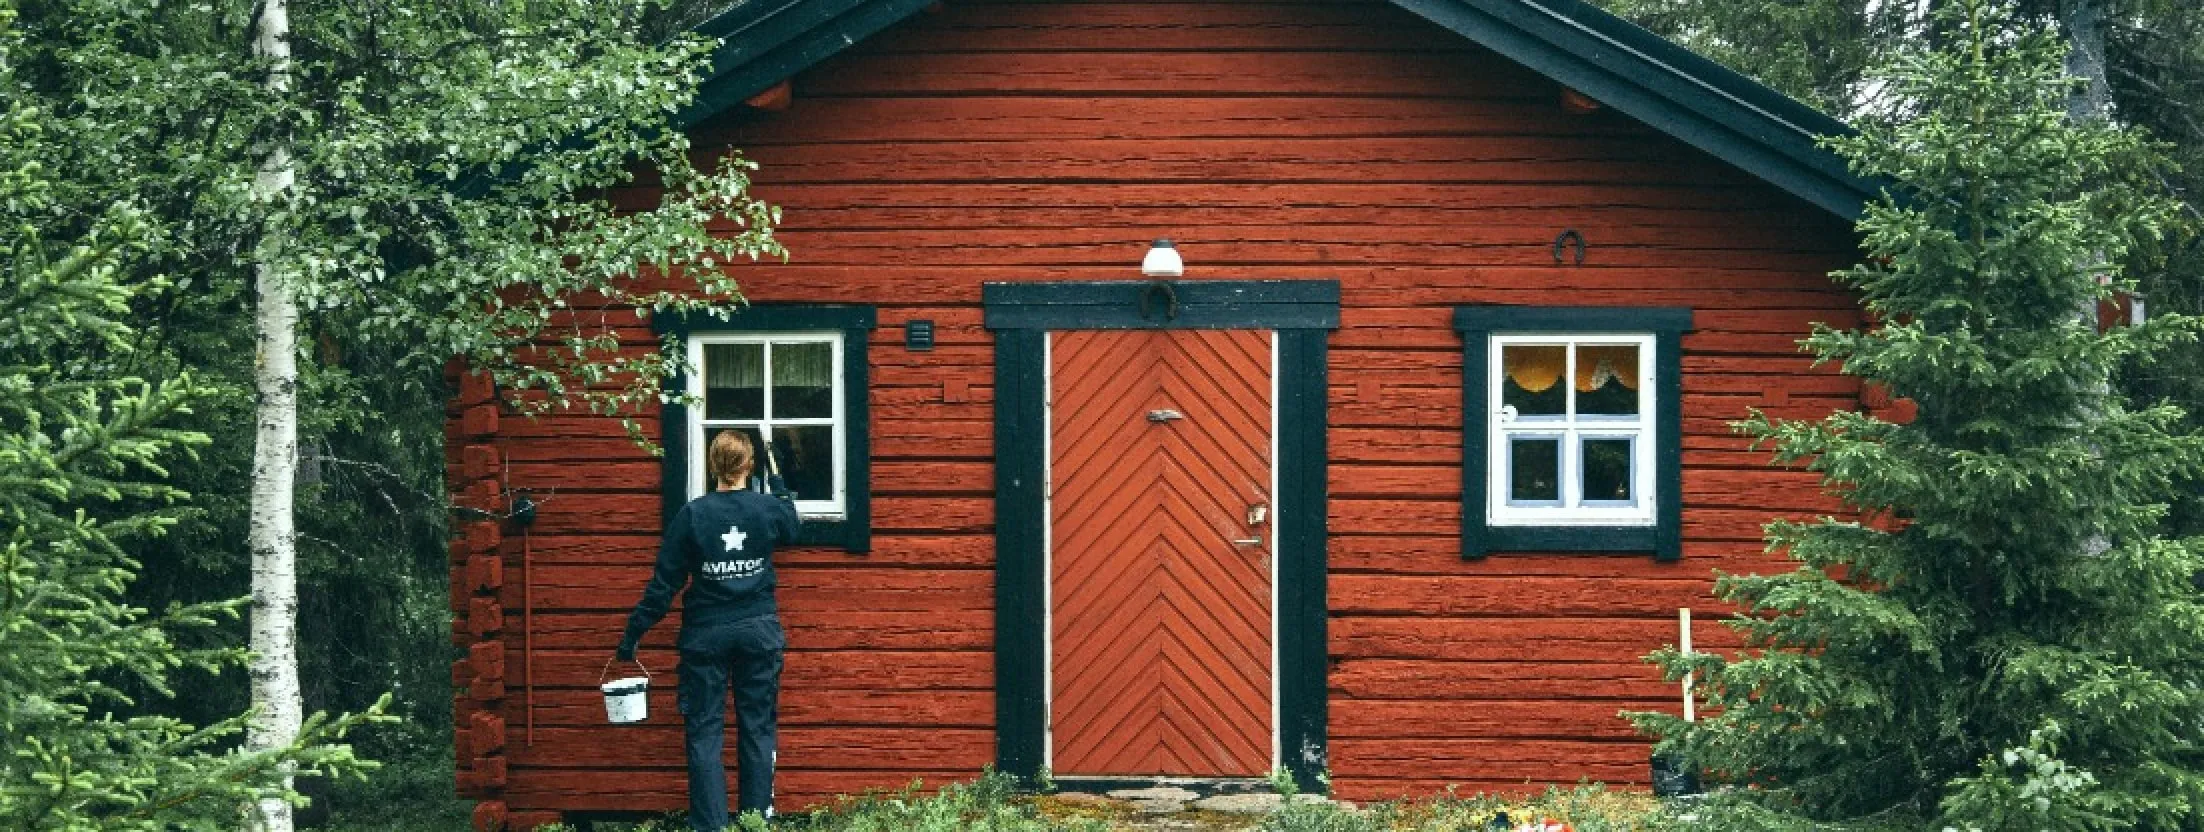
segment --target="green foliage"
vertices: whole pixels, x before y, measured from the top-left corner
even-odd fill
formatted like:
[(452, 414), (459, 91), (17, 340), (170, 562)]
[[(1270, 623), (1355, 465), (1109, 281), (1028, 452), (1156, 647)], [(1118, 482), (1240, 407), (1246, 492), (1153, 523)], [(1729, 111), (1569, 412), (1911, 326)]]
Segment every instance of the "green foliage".
[(1292, 772), (1284, 767), (1278, 767), (1271, 770), (1266, 778), (1274, 791), (1289, 801), (1300, 792), (1299, 786)]
[(162, 508), (189, 496), (162, 481), (175, 454), (206, 444), (205, 435), (169, 426), (205, 392), (190, 376), (149, 380), (127, 371), (139, 332), (129, 323), (133, 302), (162, 281), (124, 282), (122, 265), (143, 251), (148, 227), (137, 204), (112, 204), (73, 238), (53, 238), (41, 224), (57, 199), (44, 113), (20, 95), (12, 58), (20, 43), (12, 8), (0, 6), (0, 208), (0, 445), (0, 642), (8, 646), (0, 660), (0, 828), (46, 830), (229, 829), (246, 799), (287, 794), (283, 765), (334, 773), (365, 768), (338, 739), (377, 712), (330, 721), (317, 716), (297, 744), (250, 755), (226, 750), (243, 723), (235, 717), (202, 728), (169, 717), (117, 715), (133, 703), (122, 685), (167, 695), (171, 676), (186, 668), (213, 671), (240, 664), (242, 652), (231, 648), (183, 649), (172, 636), (236, 617), (241, 600), (175, 605), (156, 616), (122, 598), (138, 567), (123, 544), (160, 535), (173, 521)]
[[(653, 401), (671, 355), (619, 350), (616, 327), (637, 324), (634, 308), (687, 310), (740, 301), (725, 266), (783, 253), (770, 230), (778, 211), (748, 196), (750, 164), (735, 156), (694, 164), (685, 134), (665, 128), (705, 72), (710, 42), (686, 37), (658, 43), (642, 35), (666, 11), (654, 0), (561, 0), (511, 5), (291, 3), (293, 65), (290, 92), (270, 91), (258, 82), (266, 70), (241, 47), (258, 6), (248, 0), (197, 4), (120, 0), (53, 0), (25, 18), (29, 91), (50, 98), (54, 132), (72, 139), (54, 148), (72, 180), (56, 220), (80, 223), (87, 208), (143, 194), (157, 229), (158, 266), (187, 278), (174, 290), (225, 292), (249, 283), (254, 262), (270, 262), (296, 277), (314, 341), (393, 344), (400, 363), (441, 367), (450, 356), (465, 356), (532, 411), (583, 404), (608, 412)], [(254, 199), (249, 182), (280, 137), (298, 181), (280, 200)], [(659, 204), (613, 204), (606, 189), (639, 181), (661, 185), (667, 197)]]
[(1607, 0), (1602, 5), (1650, 30), (1690, 47), (1700, 54), (1741, 71), (1780, 91), (1833, 113), (1848, 114), (1857, 111), (1873, 93), (1865, 82), (1867, 70), (1909, 33), (1913, 2), (1877, 2), (1873, 0)]
[[(476, 802), (454, 796), (452, 786), (455, 776), (453, 755), (443, 748), (431, 748), (437, 754), (406, 754), (393, 747), (377, 758), (381, 765), (370, 777), (337, 779), (331, 783), (330, 803), (335, 808), (325, 828), (337, 832), (473, 832), (471, 816)], [(383, 729), (372, 734), (387, 735), (393, 732)], [(435, 726), (423, 726), (424, 733)]]
[[(664, 368), (679, 359), (635, 343), (642, 310), (740, 302), (725, 266), (782, 254), (771, 233), (775, 210), (747, 196), (747, 162), (699, 157), (665, 120), (692, 95), (709, 43), (675, 35), (722, 3), (573, 0), (499, 4), (291, 2), (291, 90), (272, 94), (248, 48), (258, 4), (251, 1), (43, 0), (21, 3), (19, 75), (9, 97), (36, 105), (51, 189), (31, 220), (59, 240), (86, 237), (113, 205), (131, 205), (142, 226), (135, 255), (115, 266), (139, 329), (123, 362), (140, 375), (191, 374), (200, 395), (169, 423), (210, 439), (163, 478), (196, 499), (164, 508), (170, 533), (122, 542), (147, 567), (129, 599), (148, 608), (241, 594), (247, 585), (245, 537), (253, 421), (252, 263), (267, 259), (299, 277), (305, 304), (299, 525), (301, 668), (309, 708), (353, 711), (391, 690), (405, 720), (361, 739), (374, 756), (417, 755), (413, 769), (449, 755), (448, 501), (443, 486), (443, 369), (455, 355), (499, 378), (501, 391), (533, 413), (575, 406), (629, 414), (656, 400)], [(144, 710), (212, 722), (244, 707), (244, 679), (185, 667), (172, 680), (186, 695), (170, 700), (128, 678), (115, 681)], [(297, 186), (277, 202), (249, 199), (251, 177), (280, 138), (297, 169)], [(173, 636), (184, 648), (235, 644), (243, 627), (229, 618)], [(611, 203), (609, 189), (628, 182), (664, 183), (670, 197), (660, 204)]]
[(1693, 726), (1660, 714), (1632, 715), (1643, 728), (1749, 793), (1758, 811), (1869, 828), (1879, 824), (1994, 830), (2181, 829), (2204, 822), (2204, 722), (2204, 606), (2189, 577), (2204, 565), (2204, 545), (2160, 536), (2167, 500), (2204, 471), (2204, 437), (2179, 428), (2184, 415), (2170, 404), (2133, 407), (2110, 385), (2116, 370), (2196, 339), (2197, 319), (2160, 315), (2149, 326), (2096, 331), (2094, 303), (2131, 282), (2118, 268), (2138, 244), (2164, 237), (2176, 211), (2150, 174), (2157, 148), (2128, 128), (2067, 122), (2062, 41), (1982, 0), (1965, 0), (1946, 15), (1947, 49), (1906, 51), (1887, 78), (1915, 115), (1835, 143), (1863, 174), (1892, 179), (1900, 194), (1870, 207), (1861, 224), (1868, 260), (1836, 276), (1859, 291), (1880, 326), (1863, 332), (1818, 331), (1804, 343), (1819, 356), (1920, 405), (1917, 419), (1900, 426), (1848, 411), (1807, 423), (1754, 418), (1739, 427), (1775, 449), (1776, 462), (1809, 467), (1866, 521), (1774, 522), (1768, 541), (1801, 563), (1790, 575), (1723, 577), (1717, 592), (1746, 611), (1730, 622), (1757, 651), (1734, 659), (1657, 653), (1672, 678), (1695, 669), (1714, 715)]
[[(843, 798), (833, 805), (786, 816), (766, 828), (837, 832), (1104, 832), (1121, 829), (1183, 829), (1222, 832), (1483, 832), (1498, 815), (1506, 814), (1514, 824), (1549, 819), (1565, 822), (1581, 832), (1635, 832), (1673, 829), (1703, 832), (1720, 829), (1784, 832), (1784, 827), (1708, 827), (1698, 804), (1664, 806), (1643, 793), (1610, 790), (1595, 784), (1549, 789), (1533, 796), (1443, 796), (1436, 799), (1382, 803), (1362, 808), (1304, 798), (1271, 815), (1259, 817), (1190, 812), (1182, 815), (1150, 816), (1015, 792), (1016, 779), (986, 771), (974, 782), (948, 785), (935, 794), (924, 794), (919, 783), (900, 791)], [(338, 817), (332, 828), (341, 832), (462, 832), (467, 828), (463, 813), (446, 818), (423, 816), (403, 818), (363, 813)], [(685, 816), (671, 814), (635, 823), (597, 822), (595, 828), (612, 832), (674, 832), (687, 829)]]
[(989, 770), (973, 782), (949, 784), (933, 795), (921, 795), (918, 782), (899, 793), (870, 795), (846, 799), (835, 806), (800, 815), (792, 815), (777, 822), (775, 827), (823, 832), (1051, 832), (1102, 832), (1108, 826), (1091, 819), (1052, 820), (1042, 816), (1031, 804), (1018, 798), (1016, 777)]
[(1509, 828), (1548, 819), (1567, 823), (1578, 832), (1611, 832), (1694, 827), (1667, 814), (1654, 801), (1642, 795), (1611, 791), (1596, 785), (1584, 784), (1571, 788), (1553, 787), (1529, 798), (1482, 795), (1464, 797), (1452, 794), (1429, 800), (1382, 803), (1362, 808), (1350, 808), (1333, 802), (1293, 801), (1265, 818), (1257, 828), (1263, 832), (1450, 832), (1487, 829), (1504, 815)]
[[(1348, 810), (1334, 805), (1292, 801), (1263, 819), (1260, 832), (1385, 832), (1399, 828), (1398, 824), (1381, 821), (1371, 813)], [(1453, 824), (1435, 827), (1442, 829), (1461, 828)]]
[[(1869, 0), (1600, 0), (1611, 11), (1785, 93), (1842, 117), (1886, 109), (1893, 91), (1869, 77), (1870, 71), (1905, 49), (1934, 43), (1945, 37), (1937, 12), (1958, 0), (1907, 0), (1898, 3)], [(2105, 53), (2118, 117), (2189, 149), (2204, 137), (2204, 10), (2184, 0), (2091, 0), (2104, 14)], [(2017, 10), (2028, 19), (2048, 23), (2075, 0), (2022, 0)]]

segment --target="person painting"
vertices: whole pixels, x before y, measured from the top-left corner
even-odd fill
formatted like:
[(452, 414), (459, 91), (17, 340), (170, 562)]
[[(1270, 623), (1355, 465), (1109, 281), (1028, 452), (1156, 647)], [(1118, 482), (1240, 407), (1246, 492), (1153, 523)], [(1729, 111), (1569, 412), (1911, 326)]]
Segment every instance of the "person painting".
[(632, 662), (643, 635), (668, 613), (674, 593), (687, 584), (679, 636), (678, 707), (684, 721), (691, 827), (696, 832), (721, 832), (729, 820), (723, 759), (725, 709), (729, 688), (733, 687), (737, 719), (738, 811), (770, 817), (777, 736), (777, 706), (785, 640), (774, 599), (775, 577), (771, 557), (775, 547), (795, 541), (800, 523), (792, 500), (777, 476), (765, 478), (765, 492), (746, 489), (756, 458), (751, 438), (741, 431), (726, 430), (712, 439), (707, 456), (715, 490), (684, 505), (667, 525), (653, 574), (631, 615), (614, 657)]

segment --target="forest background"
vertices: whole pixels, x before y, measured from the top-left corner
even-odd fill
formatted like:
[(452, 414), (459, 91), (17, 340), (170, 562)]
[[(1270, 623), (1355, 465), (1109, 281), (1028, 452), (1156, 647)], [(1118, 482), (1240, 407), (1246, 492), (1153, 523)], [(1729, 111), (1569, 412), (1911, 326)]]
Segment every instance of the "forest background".
[[(386, 764), (367, 779), (340, 781), (331, 802), (340, 812), (360, 806), (433, 825), (465, 814), (453, 797), (447, 539), (456, 514), (444, 486), (444, 405), (451, 392), (440, 359), (373, 319), (374, 297), (329, 298), (335, 314), (310, 314), (299, 331), (307, 358), (299, 392), (297, 517), (300, 679), (307, 711), (355, 712), (390, 694), (397, 721), (365, 728), (352, 738), (359, 755)], [(131, 301), (132, 367), (147, 378), (189, 375), (204, 393), (170, 425), (206, 436), (196, 453), (167, 460), (168, 483), (191, 498), (161, 510), (174, 521), (165, 534), (127, 537), (119, 545), (143, 567), (127, 593), (132, 604), (149, 609), (244, 596), (252, 583), (248, 533), (256, 421), (254, 299), (234, 249), (167, 249), (123, 267), (124, 279), (161, 284)], [(1905, 103), (1883, 99), (1867, 71), (1906, 45), (1937, 39), (1937, 0), (1603, 0), (1610, 10), (1848, 121), (1888, 117)], [(255, 6), (76, 0), (0, 0), (0, 29), (17, 37), (10, 93), (49, 103), (45, 116), (79, 131), (217, 133), (176, 127), (178, 101), (87, 103), (69, 73), (49, 70), (73, 48), (116, 49), (136, 56), (75, 71), (140, 72), (249, 63), (202, 60), (211, 54), (247, 57)], [(2161, 171), (2163, 187), (2204, 218), (2204, 7), (2187, 0), (2026, 0), (2024, 12), (2059, 26), (2078, 45), (2069, 70), (2104, 82), (2085, 91), (2083, 103), (2157, 136), (2179, 167)], [(479, 14), (418, 14), (436, 4), (341, 2), (292, 4), (291, 13), (338, 60), (357, 64), (356, 79), (400, 70), (391, 57), (439, 37), (494, 39), (520, 22), (543, 32), (574, 25), (600, 26), (591, 43), (686, 61), (695, 56), (662, 45), (716, 11), (722, 0), (666, 3), (485, 5)], [(65, 163), (59, 199), (96, 201), (129, 189), (147, 195), (141, 209), (175, 229), (206, 221), (208, 207), (179, 190), (210, 160), (181, 152), (157, 170), (98, 155), (129, 144), (49, 131)], [(172, 677), (175, 696), (137, 688), (133, 707), (202, 724), (218, 723), (247, 709), (247, 675), (186, 670)], [(2204, 247), (2185, 243), (2134, 254), (2149, 309), (2204, 315)], [(2204, 402), (2204, 347), (2193, 345), (2119, 381), (2137, 400), (2196, 403)], [(243, 644), (247, 623), (238, 618), (189, 632), (186, 648)], [(2204, 483), (2167, 520), (2174, 535), (2204, 534)], [(377, 43), (411, 25), (419, 43)], [(535, 47), (521, 40), (499, 47), (524, 56)], [(371, 248), (364, 258), (405, 257), (404, 252)], [(109, 19), (105, 32), (91, 32), (83, 20)], [(171, 14), (198, 24), (172, 27)]]

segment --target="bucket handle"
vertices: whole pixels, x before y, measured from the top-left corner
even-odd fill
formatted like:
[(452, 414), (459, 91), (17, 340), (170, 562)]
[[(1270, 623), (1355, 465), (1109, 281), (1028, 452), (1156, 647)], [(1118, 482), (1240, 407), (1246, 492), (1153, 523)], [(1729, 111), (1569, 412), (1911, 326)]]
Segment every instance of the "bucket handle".
[[(602, 684), (606, 675), (608, 674), (610, 666), (618, 659), (615, 656), (613, 659), (609, 659), (601, 670), (598, 682)], [(651, 675), (646, 667), (641, 663), (639, 659), (634, 660), (634, 662), (642, 672), (646, 680), (650, 679)]]

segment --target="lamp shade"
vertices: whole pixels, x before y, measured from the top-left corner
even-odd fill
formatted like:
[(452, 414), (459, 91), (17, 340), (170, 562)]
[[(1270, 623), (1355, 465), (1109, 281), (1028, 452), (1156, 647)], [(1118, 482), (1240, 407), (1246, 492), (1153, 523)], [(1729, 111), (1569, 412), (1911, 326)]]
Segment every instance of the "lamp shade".
[(1169, 239), (1157, 239), (1142, 260), (1141, 271), (1144, 276), (1156, 278), (1175, 278), (1183, 275), (1183, 260)]

